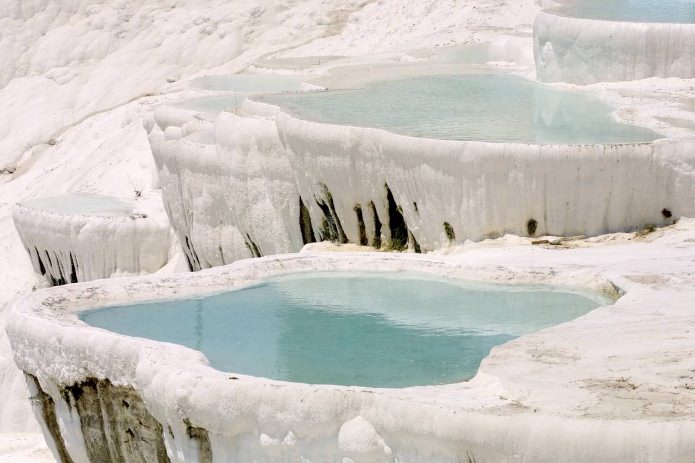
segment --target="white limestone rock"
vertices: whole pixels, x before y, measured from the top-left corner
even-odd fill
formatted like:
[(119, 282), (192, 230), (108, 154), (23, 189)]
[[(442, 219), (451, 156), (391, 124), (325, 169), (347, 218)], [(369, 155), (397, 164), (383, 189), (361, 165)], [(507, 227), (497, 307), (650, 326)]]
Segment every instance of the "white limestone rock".
[(537, 78), (544, 82), (562, 82), (580, 84), (634, 80), (652, 77), (666, 77), (695, 78), (695, 72), (695, 24), (645, 23), (634, 23), (623, 21), (609, 21), (569, 17), (542, 11), (536, 18), (534, 25), (534, 50)]
[(13, 211), (13, 219), (21, 240), (30, 257), (35, 272), (45, 276), (53, 284), (73, 283), (117, 276), (136, 275), (155, 272), (167, 263), (171, 244), (170, 228), (156, 197), (143, 202), (142, 206), (103, 196), (71, 194), (52, 198), (42, 198), (17, 204)]

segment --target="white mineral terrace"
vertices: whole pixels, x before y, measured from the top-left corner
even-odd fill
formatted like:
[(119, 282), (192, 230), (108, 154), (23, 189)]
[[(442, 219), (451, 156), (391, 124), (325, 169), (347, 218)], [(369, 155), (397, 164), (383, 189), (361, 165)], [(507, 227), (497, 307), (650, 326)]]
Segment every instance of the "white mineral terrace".
[[(79, 0), (0, 0), (0, 463), (64, 463), (326, 463), (694, 463), (695, 440), (695, 0), (193, 0), (130, 2)], [(216, 369), (215, 357), (177, 344), (127, 336), (86, 324), (81, 318), (90, 309), (212, 295), (253, 285), (275, 276), (329, 271), (413, 273), (485, 283), (549, 285), (614, 301), (573, 320), (495, 345), (471, 380), (454, 384), (391, 388), (304, 384)], [(501, 105), (478, 104), (479, 90), (381, 86), (396, 94), (393, 113), (408, 120), (402, 126), (375, 123), (363, 98), (350, 101), (352, 91), (400, 81), (476, 75), (521, 79), (529, 94), (510, 87), (500, 91)], [(302, 111), (294, 97), (342, 92), (352, 119)], [(573, 138), (533, 138), (517, 130), (560, 123)], [(445, 132), (468, 125), (470, 119), (486, 122), (485, 136), (447, 137)], [(170, 317), (172, 328), (191, 328), (183, 318)], [(532, 117), (513, 121), (528, 108)], [(621, 140), (599, 139), (620, 132)]]
[(127, 275), (137, 275), (157, 271), (167, 263), (171, 242), (171, 235), (168, 221), (163, 213), (160, 201), (157, 197), (141, 198), (137, 204), (106, 196), (83, 194), (66, 194), (61, 196), (35, 199), (17, 204), (13, 211), (13, 220), (23, 244), (29, 255), (35, 272), (45, 276), (52, 284), (61, 284)]
[(183, 123), (176, 108), (160, 107), (149, 139), (160, 176), (164, 204), (193, 270), (229, 263), (240, 258), (298, 251), (306, 243), (323, 239), (361, 244), (393, 243), (391, 220), (396, 209), (408, 228), (401, 238), (411, 250), (435, 250), (468, 239), (477, 240), (512, 233), (523, 236), (549, 234), (565, 236), (598, 234), (639, 228), (648, 224), (667, 224), (677, 217), (695, 215), (695, 164), (692, 138), (677, 137), (648, 143), (599, 144), (547, 144), (501, 143), (415, 138), (378, 129), (329, 124), (304, 120), (265, 103), (246, 101), (238, 112), (221, 112), (214, 123), (194, 117)]
[(665, 23), (644, 23), (571, 17), (551, 12), (540, 12), (536, 18), (534, 25), (534, 52), (537, 76), (540, 81), (585, 84), (600, 82), (623, 81), (657, 77), (695, 78), (695, 49), (692, 45), (695, 40), (695, 24)]
[[(695, 365), (692, 308), (695, 292), (695, 220), (683, 219), (678, 223), (645, 236), (621, 234), (564, 243), (559, 246), (531, 246), (527, 239), (507, 239), (465, 246), (449, 257), (368, 253), (306, 253), (240, 261), (231, 265), (186, 275), (109, 280), (38, 291), (16, 303), (7, 326), (18, 367), (39, 379), (40, 386), (54, 401), (61, 437), (74, 462), (86, 461), (86, 449), (75, 407), (71, 408), (60, 391), (90, 378), (107, 379), (114, 385), (132, 387), (161, 426), (167, 452), (172, 461), (198, 461), (202, 447), (193, 434), (206, 432), (213, 461), (287, 461), (288, 456), (306, 461), (412, 462), (496, 461), (689, 462), (695, 450), (695, 423), (688, 418), (695, 412)], [(615, 304), (601, 307), (578, 319), (525, 336), (494, 348), (473, 380), (458, 384), (397, 389), (377, 389), (288, 383), (218, 371), (207, 366), (203, 354), (180, 346), (127, 337), (86, 325), (75, 316), (77, 311), (116, 304), (208, 294), (249, 285), (271, 275), (317, 270), (417, 271), (453, 278), (514, 283), (543, 283), (621, 295)]]

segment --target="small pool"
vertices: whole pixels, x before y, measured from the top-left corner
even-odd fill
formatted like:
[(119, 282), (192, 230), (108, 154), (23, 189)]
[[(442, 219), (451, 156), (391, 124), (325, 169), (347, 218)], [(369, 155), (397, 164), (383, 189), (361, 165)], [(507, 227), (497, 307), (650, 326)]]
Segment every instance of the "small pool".
[(212, 115), (216, 115), (225, 110), (234, 110), (239, 108), (246, 99), (248, 95), (236, 94), (230, 95), (220, 95), (196, 98), (182, 101), (174, 105), (175, 107)]
[(294, 75), (258, 74), (231, 74), (227, 75), (217, 75), (200, 77), (192, 80), (190, 86), (194, 88), (217, 91), (226, 91), (243, 93), (247, 94), (252, 93), (273, 93), (291, 91), (300, 91), (302, 88), (302, 83), (306, 80), (306, 76)]
[(655, 23), (695, 23), (695, 0), (572, 0), (565, 2), (564, 6), (551, 10), (564, 15), (589, 19), (596, 19), (612, 21), (644, 22)]
[(59, 196), (40, 198), (22, 202), (22, 206), (34, 209), (39, 209), (62, 214), (78, 214), (112, 216), (129, 215), (132, 211), (132, 205), (117, 198), (92, 194), (78, 193), (70, 193)]
[(651, 130), (619, 123), (612, 116), (612, 108), (585, 93), (536, 83), (519, 77), (501, 74), (471, 74), (467, 75), (442, 75), (377, 82), (355, 90), (319, 92), (262, 96), (261, 100), (279, 106), (301, 118), (328, 123), (378, 128), (406, 135), (439, 139), (554, 144), (630, 143), (652, 141), (660, 136)]
[(260, 285), (197, 299), (171, 300), (93, 310), (79, 314), (86, 323), (122, 334), (181, 344), (202, 351), (214, 367), (220, 370), (295, 382), (382, 387), (401, 387), (455, 382), (470, 379), (475, 375), (481, 361), (493, 347), (516, 337), (576, 318), (599, 306), (601, 302), (575, 293), (555, 291), (548, 288), (471, 284), (408, 273), (310, 273), (271, 279)]
[(215, 115), (225, 110), (233, 110), (239, 108), (249, 96), (269, 93), (300, 92), (307, 77), (301, 76), (238, 74), (227, 75), (207, 76), (192, 80), (190, 86), (194, 88), (217, 91), (224, 91), (229, 93), (220, 95), (201, 97), (182, 101), (175, 104), (176, 107), (200, 112)]
[(448, 46), (444, 46), (431, 49), (423, 49), (410, 52), (410, 54), (419, 59), (426, 59), (429, 63), (440, 64), (484, 64), (490, 61), (490, 42), (481, 42), (472, 44)]

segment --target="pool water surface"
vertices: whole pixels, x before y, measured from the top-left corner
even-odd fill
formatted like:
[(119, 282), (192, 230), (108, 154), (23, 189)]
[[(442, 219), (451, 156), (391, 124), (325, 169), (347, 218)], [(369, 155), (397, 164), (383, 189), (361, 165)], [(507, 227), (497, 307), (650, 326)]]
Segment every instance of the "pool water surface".
[(695, 23), (695, 0), (572, 0), (564, 2), (563, 6), (551, 10), (567, 16), (589, 19), (596, 19), (612, 21), (644, 22), (649, 23)]
[(330, 273), (324, 272), (275, 278), (253, 287), (195, 299), (169, 300), (81, 312), (81, 319), (90, 325), (128, 335), (181, 344), (202, 351), (214, 367), (220, 370), (295, 382), (382, 387), (399, 387), (456, 382), (472, 378), (491, 348), (519, 336), (578, 317), (602, 304), (598, 301), (575, 293), (555, 291), (544, 287), (481, 285), (406, 273)]
[(468, 74), (464, 75), (441, 75), (382, 81), (352, 90), (264, 95), (258, 99), (278, 106), (300, 118), (334, 124), (377, 128), (412, 136), (437, 139), (548, 144), (577, 144), (649, 142), (660, 136), (648, 129), (620, 123), (612, 117), (613, 108), (585, 93), (537, 83), (515, 76), (503, 74)]

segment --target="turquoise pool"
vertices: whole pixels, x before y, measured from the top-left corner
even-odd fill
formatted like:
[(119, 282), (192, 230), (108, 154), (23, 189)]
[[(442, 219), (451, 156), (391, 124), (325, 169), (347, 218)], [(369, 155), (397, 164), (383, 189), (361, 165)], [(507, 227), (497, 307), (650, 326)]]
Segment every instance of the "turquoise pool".
[(654, 131), (619, 123), (611, 116), (612, 108), (585, 93), (536, 83), (519, 77), (500, 74), (471, 74), (467, 75), (439, 75), (378, 82), (359, 89), (351, 90), (271, 95), (260, 97), (262, 101), (277, 105), (301, 118), (328, 123), (378, 128), (412, 136), (441, 139), (550, 144), (576, 144), (648, 142), (660, 137)]
[(574, 0), (561, 3), (565, 5), (553, 10), (564, 15), (582, 18), (615, 21), (644, 22), (657, 23), (695, 23), (695, 0)]
[(81, 319), (91, 325), (128, 335), (181, 344), (202, 351), (214, 367), (220, 370), (295, 382), (382, 387), (396, 387), (448, 383), (470, 379), (475, 375), (481, 361), (493, 347), (519, 336), (581, 316), (601, 304), (597, 301), (575, 293), (554, 291), (547, 288), (471, 284), (407, 273), (311, 273), (272, 279), (253, 287), (196, 299), (171, 300), (94, 310), (81, 313)]

